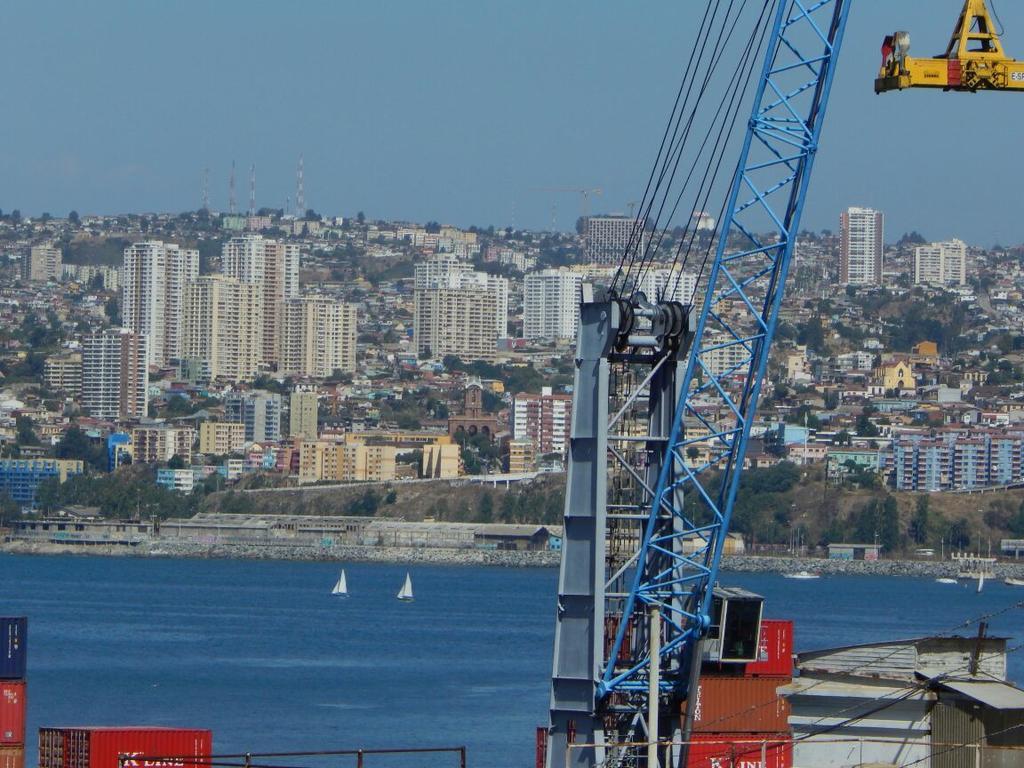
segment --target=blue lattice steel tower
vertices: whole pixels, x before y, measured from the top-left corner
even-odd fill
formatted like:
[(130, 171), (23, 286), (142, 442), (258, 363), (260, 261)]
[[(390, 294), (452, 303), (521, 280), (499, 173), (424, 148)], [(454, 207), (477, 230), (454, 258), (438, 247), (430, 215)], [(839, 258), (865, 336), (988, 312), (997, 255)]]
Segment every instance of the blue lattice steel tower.
[[(661, 628), (657, 665), (661, 738), (682, 742), (688, 727), (679, 721), (680, 706), (696, 681), (704, 653), (733, 654), (722, 609), (716, 614), (713, 594), (751, 428), (765, 372), (851, 0), (780, 0), (765, 3), (764, 59), (738, 161), (717, 233), (717, 244), (692, 306), (648, 300), (636, 291), (585, 289), (576, 354), (575, 396), (569, 458), (562, 562), (559, 581), (547, 764), (549, 768), (647, 761), (619, 744), (647, 742), (651, 664), (648, 616), (656, 611)], [(663, 749), (657, 760), (667, 765), (685, 760), (685, 749)], [(755, 605), (741, 593), (731, 593), (738, 605)], [(759, 623), (760, 603), (748, 617)]]

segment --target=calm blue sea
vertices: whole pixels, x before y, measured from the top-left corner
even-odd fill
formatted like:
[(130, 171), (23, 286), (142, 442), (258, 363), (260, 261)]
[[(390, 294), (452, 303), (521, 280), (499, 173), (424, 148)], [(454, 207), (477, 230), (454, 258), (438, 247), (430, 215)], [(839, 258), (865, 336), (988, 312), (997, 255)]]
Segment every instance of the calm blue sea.
[[(110, 558), (0, 556), (0, 614), (28, 614), (30, 622), (28, 765), (35, 765), (36, 729), (42, 725), (97, 724), (149, 724), (212, 728), (216, 752), (273, 751), (380, 746), (468, 745), (470, 766), (521, 768), (532, 765), (534, 728), (546, 720), (556, 571), (458, 567), (411, 567), (417, 600), (407, 605), (394, 599), (407, 570), (404, 566), (354, 564), (346, 566), (351, 597), (343, 601), (327, 594), (337, 577), (338, 566), (322, 563)], [(980, 596), (971, 589), (906, 578), (836, 577), (797, 583), (772, 575), (734, 574), (721, 580), (766, 595), (768, 616), (796, 619), (798, 650), (882, 639), (895, 639), (950, 630), (963, 620), (1024, 600), (1024, 591), (991, 582)], [(993, 631), (1024, 641), (1024, 612), (1018, 609), (993, 620)], [(1024, 667), (1018, 653), (1011, 660), (1011, 677), (1024, 681)], [(431, 763), (456, 768), (452, 760)]]

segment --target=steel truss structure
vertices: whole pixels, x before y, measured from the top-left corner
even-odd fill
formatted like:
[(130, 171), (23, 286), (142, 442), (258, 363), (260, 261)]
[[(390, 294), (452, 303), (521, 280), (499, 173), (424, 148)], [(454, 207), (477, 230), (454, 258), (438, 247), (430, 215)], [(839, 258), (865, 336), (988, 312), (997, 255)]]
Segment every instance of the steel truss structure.
[[(717, 239), (717, 248), (694, 308), (585, 291), (581, 311), (556, 624), (547, 768), (622, 763), (613, 743), (645, 741), (649, 672), (647, 615), (658, 610), (662, 628), (659, 664), (663, 739), (686, 740), (678, 709), (699, 674), (702, 640), (711, 625), (712, 596), (778, 316), (851, 0), (778, 0), (754, 103)], [(676, 763), (685, 755), (661, 755), (662, 763)], [(567, 743), (594, 745), (569, 750)]]

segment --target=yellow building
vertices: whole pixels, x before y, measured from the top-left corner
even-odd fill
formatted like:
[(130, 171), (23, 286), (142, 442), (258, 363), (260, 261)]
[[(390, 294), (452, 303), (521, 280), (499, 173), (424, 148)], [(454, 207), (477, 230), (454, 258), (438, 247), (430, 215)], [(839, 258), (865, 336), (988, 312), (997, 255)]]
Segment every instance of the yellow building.
[(199, 450), (200, 454), (223, 456), (239, 451), (243, 448), (245, 441), (245, 424), (233, 422), (208, 422), (201, 423), (199, 431)]
[(509, 446), (509, 455), (508, 472), (511, 474), (522, 474), (534, 471), (535, 467), (535, 450), (532, 440), (528, 438), (523, 438), (510, 441)]
[(318, 394), (314, 391), (296, 391), (291, 394), (290, 403), (289, 436), (300, 437), (307, 440), (316, 440), (318, 436)]
[(422, 478), (443, 479), (451, 479), (459, 477), (463, 470), (459, 447), (458, 444), (439, 442), (423, 447), (423, 455), (421, 467), (421, 474)]
[(880, 366), (874, 372), (876, 380), (885, 390), (896, 390), (913, 389), (917, 386), (911, 363), (904, 359), (895, 359)]
[(395, 480), (397, 447), (385, 445), (370, 445), (346, 435), (342, 440), (337, 442), (321, 441), (303, 441), (299, 447), (299, 479), (301, 483), (326, 481), (345, 482), (386, 481)]

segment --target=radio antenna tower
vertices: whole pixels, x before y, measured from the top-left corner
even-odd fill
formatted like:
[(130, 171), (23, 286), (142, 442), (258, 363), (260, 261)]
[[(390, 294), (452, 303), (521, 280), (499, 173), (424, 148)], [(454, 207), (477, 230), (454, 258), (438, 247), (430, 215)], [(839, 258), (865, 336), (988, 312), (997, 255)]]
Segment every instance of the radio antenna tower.
[(300, 155), (297, 172), (297, 184), (296, 199), (297, 215), (301, 217), (305, 214), (304, 179), (304, 159), (302, 153)]
[(229, 178), (229, 214), (236, 214), (235, 180), (235, 161), (232, 161), (231, 170)]
[(249, 207), (249, 215), (252, 216), (256, 214), (256, 173), (255, 164), (253, 163), (250, 168), (250, 184)]
[(208, 183), (209, 171), (208, 167), (203, 168), (202, 183), (202, 210), (209, 211), (209, 192)]

